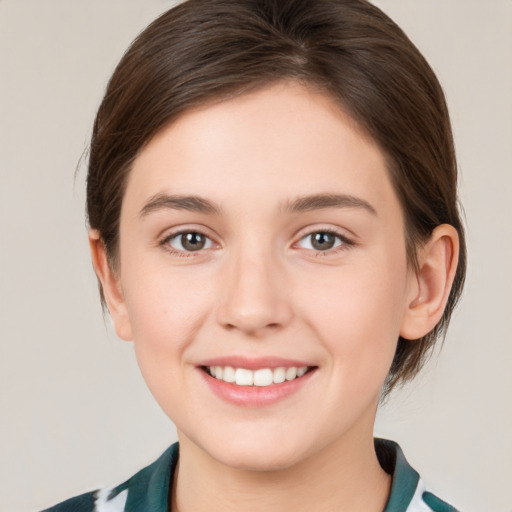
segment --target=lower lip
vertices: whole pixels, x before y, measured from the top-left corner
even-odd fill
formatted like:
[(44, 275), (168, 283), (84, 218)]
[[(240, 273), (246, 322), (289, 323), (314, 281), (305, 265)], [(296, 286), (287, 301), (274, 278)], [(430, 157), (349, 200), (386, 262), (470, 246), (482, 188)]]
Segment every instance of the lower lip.
[(203, 379), (214, 393), (223, 400), (238, 406), (253, 407), (260, 407), (270, 405), (286, 398), (298, 392), (308, 382), (316, 371), (316, 368), (309, 371), (301, 377), (293, 380), (267, 386), (241, 386), (223, 381), (215, 378), (208, 374), (202, 369), (197, 369), (201, 373)]

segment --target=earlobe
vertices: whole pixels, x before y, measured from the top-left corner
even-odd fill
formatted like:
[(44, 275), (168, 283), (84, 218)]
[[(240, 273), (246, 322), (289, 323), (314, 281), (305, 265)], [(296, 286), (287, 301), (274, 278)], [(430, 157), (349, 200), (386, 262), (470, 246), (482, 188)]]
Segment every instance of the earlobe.
[(421, 338), (430, 332), (440, 320), (443, 314), (455, 275), (458, 261), (459, 245), (458, 233), (452, 225), (444, 224), (436, 227), (427, 243), (418, 250), (418, 269), (415, 275), (411, 276), (410, 295), (403, 320), (400, 333), (401, 337), (412, 340)]
[(97, 277), (101, 285), (104, 297), (118, 337), (129, 342), (132, 338), (132, 331), (124, 297), (120, 286), (119, 279), (112, 267), (109, 261), (103, 241), (97, 230), (90, 230), (88, 236), (92, 262)]

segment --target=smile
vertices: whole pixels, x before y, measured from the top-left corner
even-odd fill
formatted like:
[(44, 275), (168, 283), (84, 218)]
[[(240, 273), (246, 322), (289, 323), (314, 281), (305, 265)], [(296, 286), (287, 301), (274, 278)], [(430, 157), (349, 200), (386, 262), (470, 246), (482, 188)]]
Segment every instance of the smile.
[(239, 386), (253, 386), (264, 387), (283, 383), (286, 381), (292, 381), (305, 375), (308, 370), (307, 366), (296, 367), (294, 366), (288, 367), (264, 368), (253, 370), (242, 368), (235, 368), (231, 366), (204, 366), (206, 372), (216, 379)]

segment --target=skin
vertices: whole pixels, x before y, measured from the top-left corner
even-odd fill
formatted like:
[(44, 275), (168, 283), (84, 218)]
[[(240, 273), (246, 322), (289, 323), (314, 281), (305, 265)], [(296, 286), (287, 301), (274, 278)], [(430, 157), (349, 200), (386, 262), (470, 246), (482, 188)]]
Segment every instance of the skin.
[[(180, 443), (180, 465), (172, 498), (175, 510), (316, 510), (383, 510), (390, 490), (390, 477), (380, 468), (373, 447), (373, 428), (380, 391), (391, 364), (399, 334), (414, 340), (432, 330), (442, 314), (453, 278), (457, 257), (457, 234), (451, 226), (439, 226), (418, 253), (419, 273), (413, 272), (406, 258), (403, 213), (387, 173), (385, 158), (377, 145), (328, 97), (292, 83), (282, 83), (231, 100), (190, 111), (161, 131), (138, 155), (130, 174), (121, 211), (119, 261), (115, 272), (109, 267), (100, 235), (90, 232), (91, 253), (119, 337), (133, 341), (140, 369), (157, 402), (177, 426)], [(197, 366), (206, 359), (234, 355), (253, 358), (270, 356), (303, 360), (317, 369), (296, 393), (266, 407), (245, 407), (226, 402), (213, 394)], [(356, 203), (292, 212), (282, 206), (311, 194), (337, 194), (357, 198)], [(216, 205), (217, 213), (171, 208), (154, 199), (163, 195), (199, 196)], [(171, 237), (178, 231), (199, 232), (208, 237), (203, 250), (185, 252), (180, 237)], [(335, 231), (334, 248), (317, 250), (308, 234)]]

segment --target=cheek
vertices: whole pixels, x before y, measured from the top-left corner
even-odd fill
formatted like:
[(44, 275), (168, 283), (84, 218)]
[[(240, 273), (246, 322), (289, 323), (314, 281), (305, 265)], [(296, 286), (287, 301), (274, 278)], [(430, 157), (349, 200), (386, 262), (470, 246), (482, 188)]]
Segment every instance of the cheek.
[(201, 276), (190, 272), (176, 272), (152, 262), (142, 265), (126, 266), (126, 278), (123, 289), (132, 328), (135, 351), (142, 374), (153, 392), (159, 388), (159, 379), (164, 379), (167, 383), (174, 373), (169, 369), (183, 364), (183, 355), (187, 348), (193, 341), (200, 325), (204, 323), (206, 317), (212, 309), (211, 298), (216, 296), (207, 286), (208, 281)]
[(210, 281), (198, 271), (191, 272), (187, 269), (174, 269), (167, 264), (153, 260), (145, 262), (138, 260), (126, 263), (126, 277), (123, 281), (123, 290), (136, 343), (154, 344), (163, 343), (165, 347), (173, 340), (179, 340), (187, 337), (187, 331), (191, 330), (204, 313), (206, 301), (213, 295), (208, 288)]
[(187, 392), (187, 375), (184, 355), (194, 339), (198, 329), (204, 319), (204, 312), (208, 309), (204, 299), (205, 295), (197, 291), (190, 281), (184, 282), (175, 276), (164, 273), (155, 272), (153, 276), (150, 272), (133, 281), (134, 288), (126, 291), (128, 312), (132, 323), (133, 340), (136, 358), (142, 375), (151, 393), (164, 412), (176, 422), (182, 413), (182, 398)]
[(347, 376), (347, 380), (357, 385), (366, 380), (384, 380), (391, 364), (395, 351), (404, 312), (407, 271), (406, 256), (399, 253), (391, 256), (384, 255), (380, 258), (372, 258), (372, 262), (366, 261), (335, 270), (332, 275), (316, 281), (315, 300), (310, 302), (309, 311), (309, 322), (332, 356), (332, 364), (343, 367), (342, 374)]

